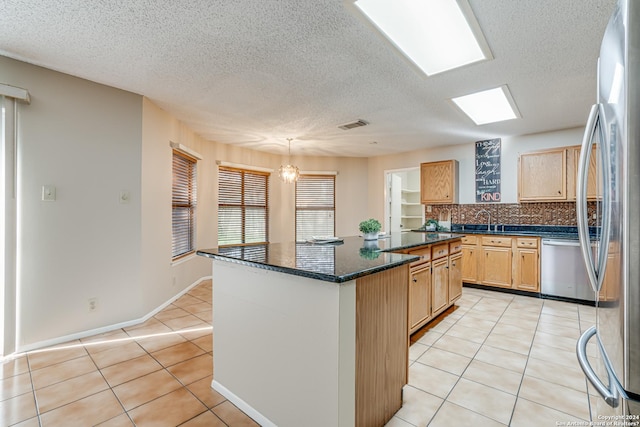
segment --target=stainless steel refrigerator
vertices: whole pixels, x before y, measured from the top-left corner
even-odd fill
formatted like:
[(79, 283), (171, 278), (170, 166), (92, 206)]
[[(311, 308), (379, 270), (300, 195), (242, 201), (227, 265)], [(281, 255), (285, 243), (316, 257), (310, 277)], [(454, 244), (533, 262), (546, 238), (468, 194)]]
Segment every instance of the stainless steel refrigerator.
[[(581, 249), (588, 279), (597, 296), (595, 325), (581, 336), (576, 346), (579, 363), (592, 386), (602, 398), (592, 399), (591, 414), (593, 421), (617, 420), (622, 425), (638, 425), (636, 416), (640, 413), (640, 292), (640, 36), (640, 0), (619, 0), (604, 34), (598, 64), (597, 104), (592, 107), (585, 132), (580, 158), (577, 187), (577, 210)], [(589, 236), (589, 221), (595, 214), (597, 234)], [(594, 202), (587, 204), (587, 189), (595, 187), (591, 192)]]

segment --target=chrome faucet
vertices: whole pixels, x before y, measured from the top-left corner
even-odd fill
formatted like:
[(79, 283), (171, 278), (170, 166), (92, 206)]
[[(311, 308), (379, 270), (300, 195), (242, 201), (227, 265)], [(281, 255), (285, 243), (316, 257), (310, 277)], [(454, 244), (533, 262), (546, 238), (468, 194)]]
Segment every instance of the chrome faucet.
[(491, 231), (491, 216), (490, 212), (485, 209), (481, 209), (483, 210), (478, 211), (475, 216), (476, 220), (480, 214), (485, 213), (486, 213), (488, 217), (487, 224), (488, 229), (486, 230)]

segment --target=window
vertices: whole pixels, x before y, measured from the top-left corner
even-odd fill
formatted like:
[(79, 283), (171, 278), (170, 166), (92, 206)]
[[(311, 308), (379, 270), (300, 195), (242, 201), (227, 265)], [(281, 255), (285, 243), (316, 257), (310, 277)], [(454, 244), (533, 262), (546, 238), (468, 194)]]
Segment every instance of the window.
[(335, 231), (335, 176), (331, 175), (301, 175), (296, 184), (296, 241), (302, 241), (307, 240), (315, 236), (334, 236)]
[(219, 171), (219, 180), (218, 246), (257, 244), (268, 242), (268, 183), (269, 173), (220, 166)]
[(172, 168), (173, 172), (172, 197), (172, 256), (174, 259), (192, 253), (195, 249), (196, 193), (196, 178), (197, 160), (180, 152), (174, 151)]

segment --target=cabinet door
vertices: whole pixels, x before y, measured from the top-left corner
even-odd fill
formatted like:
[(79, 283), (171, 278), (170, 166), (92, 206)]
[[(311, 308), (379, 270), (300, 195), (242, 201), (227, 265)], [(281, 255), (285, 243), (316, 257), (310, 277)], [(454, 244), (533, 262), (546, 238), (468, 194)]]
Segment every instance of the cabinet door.
[(540, 290), (539, 283), (539, 264), (538, 249), (530, 249), (518, 248), (515, 253), (514, 260), (514, 287), (521, 290), (537, 292)]
[(410, 273), (409, 294), (409, 327), (411, 333), (413, 328), (419, 326), (429, 318), (431, 313), (430, 309), (431, 265), (429, 263), (418, 268), (412, 269)]
[(512, 287), (512, 249), (504, 247), (483, 247), (482, 250), (483, 265), (481, 282), (486, 285), (504, 287)]
[(446, 161), (425, 163), (421, 163), (421, 204), (448, 204), (457, 203), (457, 161), (453, 160)]
[(442, 258), (432, 263), (432, 291), (431, 295), (432, 301), (432, 315), (433, 317), (448, 306), (448, 298), (449, 276), (448, 258)]
[(478, 262), (477, 255), (478, 251), (475, 245), (471, 246), (463, 245), (462, 247), (461, 278), (464, 282), (471, 283), (477, 283), (478, 279), (478, 270), (477, 266)]
[(519, 162), (518, 201), (567, 200), (566, 169), (566, 148), (520, 154)]
[(457, 253), (450, 256), (449, 259), (449, 280), (448, 299), (450, 305), (456, 300), (462, 295), (462, 253)]
[[(576, 200), (576, 188), (578, 169), (579, 159), (581, 150), (581, 146), (569, 147), (567, 162), (569, 166), (567, 182), (568, 190), (568, 200)], [(590, 158), (587, 186), (587, 200), (597, 200), (599, 193), (602, 189), (602, 185), (597, 174), (597, 145), (593, 146)]]

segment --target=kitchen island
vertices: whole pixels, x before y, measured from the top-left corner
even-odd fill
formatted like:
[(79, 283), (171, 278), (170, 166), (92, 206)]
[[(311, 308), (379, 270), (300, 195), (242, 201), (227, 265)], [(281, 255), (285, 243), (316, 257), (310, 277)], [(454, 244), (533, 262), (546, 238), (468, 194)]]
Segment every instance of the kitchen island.
[(346, 237), (342, 243), (314, 244), (292, 242), (199, 250), (198, 254), (213, 259), (213, 284), (214, 388), (263, 426), (383, 426), (402, 405), (402, 388), (407, 382), (408, 347), (408, 303), (409, 263), (419, 260), (418, 256), (394, 253), (393, 251), (460, 238), (456, 235), (433, 236), (421, 233), (405, 233), (404, 241), (401, 235), (368, 243), (359, 237)]

